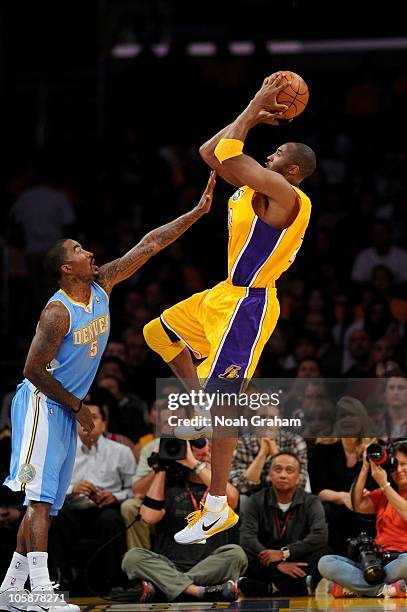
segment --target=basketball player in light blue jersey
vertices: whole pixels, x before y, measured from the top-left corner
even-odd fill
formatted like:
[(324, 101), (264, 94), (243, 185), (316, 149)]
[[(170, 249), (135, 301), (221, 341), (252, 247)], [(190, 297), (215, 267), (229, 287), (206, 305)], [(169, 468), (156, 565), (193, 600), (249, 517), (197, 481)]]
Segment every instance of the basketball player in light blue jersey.
[[(29, 574), (32, 594), (53, 592), (53, 587), (49, 577), (47, 548), (50, 517), (55, 516), (62, 506), (71, 479), (76, 450), (77, 422), (90, 434), (94, 426), (90, 411), (82, 401), (92, 384), (109, 336), (109, 297), (114, 286), (132, 275), (155, 254), (174, 241), (210, 209), (215, 181), (215, 173), (211, 173), (207, 186), (197, 206), (179, 218), (149, 233), (132, 249), (122, 257), (99, 268), (95, 265), (93, 254), (87, 251), (75, 240), (65, 239), (58, 241), (50, 250), (47, 257), (48, 266), (58, 279), (60, 288), (51, 298), (42, 312), (27, 358), (24, 370), (24, 380), (18, 387), (12, 405), (12, 452), (10, 474), (4, 484), (14, 491), (25, 491), (27, 510), (18, 532), (16, 549), (8, 571), (0, 587), (0, 609), (11, 611), (19, 607), (12, 602), (13, 594), (22, 590)], [(65, 612), (79, 612), (79, 607), (71, 604), (64, 607)], [(59, 610), (49, 603), (43, 610)], [(41, 612), (40, 606), (32, 606), (33, 612)]]

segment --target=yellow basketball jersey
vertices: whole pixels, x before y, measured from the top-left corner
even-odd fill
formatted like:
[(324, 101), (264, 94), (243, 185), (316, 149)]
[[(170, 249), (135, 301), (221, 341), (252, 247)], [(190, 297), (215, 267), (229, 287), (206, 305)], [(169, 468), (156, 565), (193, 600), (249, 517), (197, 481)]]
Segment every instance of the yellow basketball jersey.
[(228, 226), (229, 234), (228, 257), (228, 282), (237, 286), (262, 288), (275, 286), (275, 282), (283, 272), (287, 270), (293, 262), (297, 253), (301, 246), (305, 231), (309, 222), (311, 210), (311, 201), (299, 188), (292, 186), (298, 195), (300, 202), (300, 210), (294, 222), (285, 229), (279, 230), (267, 224), (258, 217), (254, 211), (252, 202), (255, 191), (247, 186), (243, 186), (234, 193), (229, 200), (228, 207)]

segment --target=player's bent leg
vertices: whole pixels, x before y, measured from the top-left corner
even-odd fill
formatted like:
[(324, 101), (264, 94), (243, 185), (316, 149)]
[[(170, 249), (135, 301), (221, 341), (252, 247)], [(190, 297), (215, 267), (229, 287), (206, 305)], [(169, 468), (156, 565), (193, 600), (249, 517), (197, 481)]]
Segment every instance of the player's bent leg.
[(161, 356), (164, 361), (168, 363), (173, 361), (179, 354), (183, 352), (185, 348), (185, 344), (179, 340), (175, 341), (171, 340), (164, 328), (161, 322), (160, 318), (156, 318), (145, 325), (143, 329), (143, 333), (146, 343), (150, 348)]
[[(209, 393), (223, 392), (240, 394), (240, 390), (253, 374), (265, 344), (275, 327), (279, 313), (279, 306), (275, 290), (258, 289), (219, 285), (212, 290), (208, 296), (205, 304), (207, 316), (206, 327), (207, 336), (217, 340), (212, 345), (207, 359), (198, 366), (199, 378), (206, 379), (205, 388)], [(188, 544), (204, 539), (234, 525), (239, 518), (227, 504), (226, 491), (232, 457), (237, 438), (237, 431), (229, 427), (226, 432), (216, 425), (213, 432), (211, 482), (204, 508), (191, 517), (186, 527), (175, 535), (175, 540), (180, 543)], [(212, 409), (213, 414), (234, 410), (233, 406), (224, 408), (217, 406)]]
[[(208, 354), (210, 347), (200, 320), (203, 300), (208, 291), (194, 295), (166, 310), (160, 317), (150, 322), (145, 326), (143, 331), (147, 344), (165, 360), (173, 372), (183, 383), (187, 390), (193, 390), (200, 391), (202, 387), (192, 359), (192, 353), (198, 358), (202, 358)], [(181, 439), (193, 439), (211, 435), (210, 421), (202, 427), (188, 426), (181, 425), (174, 430), (174, 434)], [(194, 411), (189, 417), (199, 416), (209, 417), (205, 407), (194, 406)]]

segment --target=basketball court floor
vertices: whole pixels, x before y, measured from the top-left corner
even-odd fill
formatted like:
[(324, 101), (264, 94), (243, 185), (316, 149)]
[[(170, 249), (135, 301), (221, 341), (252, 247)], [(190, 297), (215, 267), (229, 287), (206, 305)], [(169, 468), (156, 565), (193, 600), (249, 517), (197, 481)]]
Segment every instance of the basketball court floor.
[(221, 602), (217, 603), (162, 603), (140, 604), (111, 604), (107, 602), (84, 600), (73, 600), (74, 603), (80, 604), (82, 612), (128, 612), (132, 611), (143, 612), (198, 612), (212, 610), (232, 610), (242, 612), (311, 612), (349, 609), (353, 612), (363, 612), (407, 610), (407, 599), (336, 599), (325, 597), (300, 598), (246, 599), (230, 603)]
[(227, 602), (207, 603), (203, 602), (179, 603), (117, 604), (93, 598), (73, 599), (72, 603), (80, 605), (82, 612), (128, 612), (132, 611), (143, 612), (198, 612), (212, 610), (233, 610), (239, 612), (311, 612), (349, 609), (353, 612), (368, 612), (381, 611), (391, 612), (399, 610), (407, 612), (407, 599), (360, 598), (350, 599), (334, 599), (319, 589), (314, 597), (272, 598), (255, 599), (247, 598), (231, 603)]

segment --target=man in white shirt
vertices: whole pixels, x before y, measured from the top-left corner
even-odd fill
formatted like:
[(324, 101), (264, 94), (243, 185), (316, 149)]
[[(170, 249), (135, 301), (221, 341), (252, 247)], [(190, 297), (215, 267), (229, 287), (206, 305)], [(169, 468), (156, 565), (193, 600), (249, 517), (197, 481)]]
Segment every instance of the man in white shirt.
[(371, 246), (360, 251), (356, 257), (352, 271), (352, 281), (359, 283), (366, 283), (370, 281), (372, 273), (375, 267), (379, 265), (386, 266), (392, 273), (396, 283), (402, 283), (407, 282), (407, 250), (393, 245), (391, 239), (391, 229), (389, 224), (384, 220), (378, 220), (373, 223), (371, 231)]
[[(127, 446), (108, 439), (103, 435), (107, 428), (106, 414), (103, 406), (96, 404), (91, 394), (87, 401), (95, 426), (89, 435), (78, 425), (79, 439), (72, 479), (64, 506), (51, 525), (51, 544), (56, 565), (61, 576), (69, 582), (73, 577), (70, 570), (71, 564), (72, 546), (82, 538), (96, 539), (98, 548), (120, 532), (124, 527), (120, 512), (121, 502), (132, 496), (131, 486), (136, 464), (133, 454)], [(122, 574), (120, 570), (121, 557), (126, 550), (124, 533), (98, 556), (94, 566), (97, 571), (91, 583), (107, 594), (111, 587), (122, 583)]]

